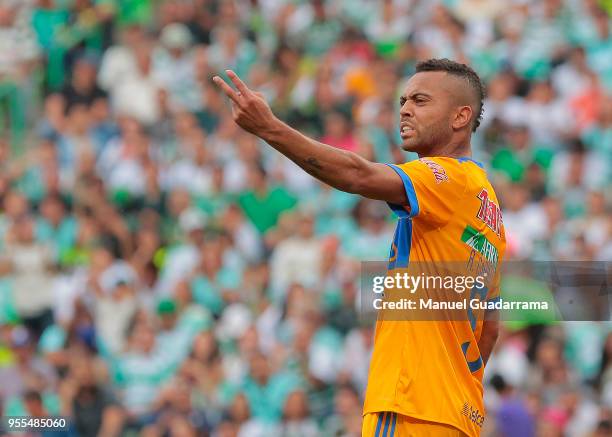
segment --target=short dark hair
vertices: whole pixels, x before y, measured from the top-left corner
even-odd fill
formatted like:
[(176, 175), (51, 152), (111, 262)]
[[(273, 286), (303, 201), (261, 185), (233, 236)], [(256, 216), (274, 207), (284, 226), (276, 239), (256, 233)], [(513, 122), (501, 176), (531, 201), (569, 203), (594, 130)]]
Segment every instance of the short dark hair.
[(456, 62), (445, 58), (440, 59), (430, 59), (417, 63), (416, 68), (416, 72), (430, 72), (443, 71), (451, 75), (465, 79), (473, 90), (479, 100), (478, 115), (475, 119), (473, 124), (472, 131), (475, 132), (481, 122), (483, 114), (483, 103), (485, 96), (485, 88), (477, 73), (472, 68), (465, 64)]

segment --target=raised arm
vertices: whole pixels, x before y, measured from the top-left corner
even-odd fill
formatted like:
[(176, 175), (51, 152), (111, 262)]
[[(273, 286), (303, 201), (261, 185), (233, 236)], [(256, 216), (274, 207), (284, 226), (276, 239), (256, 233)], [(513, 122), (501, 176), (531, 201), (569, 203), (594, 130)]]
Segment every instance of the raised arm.
[(273, 114), (269, 106), (260, 93), (250, 90), (232, 70), (226, 71), (238, 91), (233, 90), (219, 75), (212, 79), (231, 100), (234, 121), (245, 130), (259, 137), (293, 161), (311, 175), (333, 187), (346, 192), (358, 194), (370, 198), (406, 206), (407, 200), (402, 180), (395, 171), (386, 165), (369, 161), (354, 153), (338, 149), (311, 139), (284, 123)]

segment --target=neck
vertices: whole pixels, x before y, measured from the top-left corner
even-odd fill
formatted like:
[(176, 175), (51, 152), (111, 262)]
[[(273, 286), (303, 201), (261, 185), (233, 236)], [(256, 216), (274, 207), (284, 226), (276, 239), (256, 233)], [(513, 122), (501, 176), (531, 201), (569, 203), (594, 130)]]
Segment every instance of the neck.
[(471, 145), (469, 139), (466, 140), (452, 141), (445, 145), (440, 146), (432, 148), (422, 153), (418, 153), (419, 157), (431, 156), (454, 157), (452, 158), (465, 157), (472, 157)]

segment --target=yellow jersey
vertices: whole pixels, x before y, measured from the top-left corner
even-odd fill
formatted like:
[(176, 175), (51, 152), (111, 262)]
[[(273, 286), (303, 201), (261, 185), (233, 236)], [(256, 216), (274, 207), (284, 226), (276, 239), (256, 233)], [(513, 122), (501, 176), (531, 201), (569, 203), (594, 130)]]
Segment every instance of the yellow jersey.
[[(478, 436), (485, 417), (482, 382), (484, 367), (478, 346), (483, 324), (467, 309), (464, 319), (413, 321), (379, 319), (376, 324), (375, 339), (364, 406), (364, 414), (379, 412), (392, 412), (422, 420), (450, 425), (471, 436)], [(499, 276), (499, 268), (505, 247), (504, 229), (498, 200), (481, 164), (469, 158), (427, 157), (400, 165), (390, 165), (403, 180), (409, 205), (389, 205), (398, 217), (398, 221), (389, 259), (388, 274), (407, 268), (409, 264), (427, 262), (460, 262), (470, 271), (479, 264), (494, 265), (494, 274)], [(498, 285), (487, 288), (473, 289), (466, 293), (484, 293), (478, 298), (489, 301), (499, 299)]]

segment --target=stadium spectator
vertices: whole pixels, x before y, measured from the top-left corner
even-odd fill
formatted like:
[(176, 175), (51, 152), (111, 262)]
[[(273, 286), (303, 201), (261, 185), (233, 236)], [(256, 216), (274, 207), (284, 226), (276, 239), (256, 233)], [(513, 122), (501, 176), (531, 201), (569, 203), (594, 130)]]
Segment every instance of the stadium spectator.
[[(471, 64), (488, 86), (482, 125), (473, 137), (474, 158), (482, 162), (500, 197), (508, 243), (508, 262), (583, 262), (594, 271), (612, 259), (612, 65), (610, 1), (384, 0), (251, 1), (189, 0), (1, 1), (0, 6), (0, 397), (3, 415), (71, 415), (76, 435), (208, 435), (215, 436), (322, 435), (355, 436), (361, 433), (361, 412), (374, 331), (362, 314), (361, 261), (387, 261), (393, 225), (384, 204), (359, 199), (316, 182), (291, 163), (237, 128), (225, 101), (210, 79), (230, 68), (263, 94), (278, 116), (322, 141), (379, 162), (405, 162), (417, 157), (401, 151), (397, 115), (399, 90), (420, 59), (443, 56)], [(557, 324), (527, 318), (503, 322), (501, 337), (486, 369), (484, 390), (488, 413), (481, 435), (609, 436), (612, 389), (610, 325), (596, 320)], [(591, 309), (569, 277), (559, 289), (544, 281), (510, 275), (504, 283), (508, 292), (523, 296), (570, 296), (581, 301), (558, 302), (563, 312)]]

